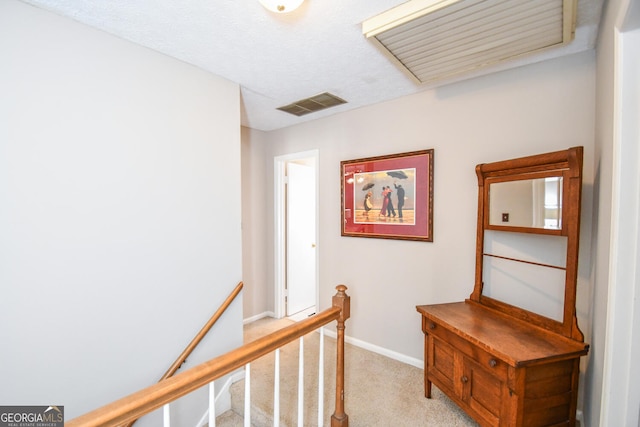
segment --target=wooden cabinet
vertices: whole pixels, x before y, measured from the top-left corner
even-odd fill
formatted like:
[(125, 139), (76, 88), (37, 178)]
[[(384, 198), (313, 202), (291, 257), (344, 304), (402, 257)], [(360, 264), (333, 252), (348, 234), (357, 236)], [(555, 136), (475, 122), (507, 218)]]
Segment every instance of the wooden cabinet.
[(549, 426), (574, 425), (578, 390), (579, 358), (587, 353), (589, 346), (510, 317), (470, 301), (456, 303), (418, 306), (417, 310), (422, 316), (422, 329), (425, 335), (425, 396), (430, 398), (432, 382), (483, 426)]
[[(575, 311), (581, 186), (582, 148), (576, 147), (564, 151), (482, 165), (476, 168), (479, 186), (476, 279), (473, 291), (467, 301), (441, 304), (416, 306), (421, 316), (424, 335), (424, 367), (425, 397), (430, 398), (433, 383), (482, 426), (575, 426), (580, 369), (580, 357), (586, 355), (589, 347), (578, 327)], [(555, 212), (549, 229), (542, 220), (531, 226), (524, 220), (516, 225), (496, 223), (488, 217), (510, 219), (508, 203), (501, 201), (498, 215), (491, 211), (491, 184), (513, 182), (524, 188), (542, 188), (549, 183), (556, 187), (562, 212)], [(550, 287), (544, 282), (545, 272), (531, 274), (531, 267), (543, 270), (562, 271), (559, 282), (556, 318), (549, 318), (545, 306), (541, 314), (535, 311), (536, 304), (519, 295), (510, 296), (506, 302), (491, 295), (484, 286), (500, 274), (482, 272), (496, 267), (486, 257), (525, 266), (514, 268), (515, 272), (527, 271), (527, 277), (515, 277), (516, 284), (526, 283), (527, 289), (543, 295)], [(546, 238), (562, 240), (567, 254), (560, 253), (563, 262), (549, 261), (544, 244)], [(527, 243), (514, 242), (515, 255), (505, 254), (505, 242), (513, 242), (520, 234), (548, 236), (534, 239), (532, 254), (527, 253)], [(497, 240), (501, 245), (485, 242), (485, 229), (495, 233), (514, 233)], [(531, 195), (516, 199), (520, 215), (523, 200)], [(501, 283), (501, 295), (513, 290)], [(516, 305), (512, 301), (524, 301), (524, 307)], [(544, 262), (537, 260), (535, 251), (540, 254)], [(497, 248), (502, 252), (490, 253)]]

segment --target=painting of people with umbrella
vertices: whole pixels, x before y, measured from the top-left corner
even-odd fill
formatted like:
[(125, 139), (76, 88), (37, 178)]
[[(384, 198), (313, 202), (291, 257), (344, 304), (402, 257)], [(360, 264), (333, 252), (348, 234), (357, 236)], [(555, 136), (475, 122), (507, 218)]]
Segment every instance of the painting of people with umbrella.
[(355, 202), (355, 223), (385, 223), (399, 225), (412, 225), (416, 222), (413, 214), (415, 194), (415, 169), (356, 173), (354, 177), (354, 181), (366, 183), (354, 194)]
[(367, 237), (386, 237), (387, 234), (393, 238), (403, 238), (404, 233), (409, 235), (405, 238), (416, 240), (427, 240), (428, 237), (416, 239), (415, 232), (430, 234), (432, 221), (432, 190), (433, 150), (425, 150), (416, 154), (412, 153), (408, 156), (389, 156), (351, 161), (341, 163), (343, 178), (343, 233), (354, 229), (360, 235)]

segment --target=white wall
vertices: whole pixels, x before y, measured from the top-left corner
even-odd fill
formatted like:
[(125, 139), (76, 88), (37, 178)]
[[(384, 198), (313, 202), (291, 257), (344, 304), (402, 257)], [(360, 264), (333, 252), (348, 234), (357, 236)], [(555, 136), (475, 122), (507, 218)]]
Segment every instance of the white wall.
[(612, 165), (613, 145), (613, 77), (614, 73), (613, 36), (613, 16), (621, 1), (613, 1), (608, 3), (602, 18), (597, 48), (597, 102), (595, 128), (594, 169), (596, 178), (594, 188), (593, 257), (594, 261), (591, 272), (595, 284), (591, 298), (593, 305), (590, 313), (592, 329), (590, 360), (585, 381), (585, 409), (584, 414), (586, 426), (599, 426), (604, 360), (604, 345), (606, 337), (606, 312), (607, 308), (611, 218)]
[(242, 231), (243, 249), (244, 319), (250, 321), (254, 316), (273, 315), (273, 286), (268, 286), (268, 278), (273, 276), (273, 262), (268, 264), (267, 254), (273, 251), (273, 246), (267, 246), (266, 231), (266, 217), (274, 218), (266, 210), (268, 196), (273, 198), (273, 193), (266, 191), (265, 186), (266, 175), (273, 175), (273, 160), (269, 163), (266, 154), (265, 132), (242, 127)]
[[(0, 0), (0, 209), (0, 400), (2, 404), (64, 405), (68, 419), (156, 382), (241, 279), (239, 86), (152, 51), (13, 0)], [(188, 362), (188, 367), (242, 344), (242, 304), (238, 299)], [(184, 419), (196, 420), (203, 412), (185, 410), (194, 402), (180, 402), (175, 412), (192, 412)]]
[[(266, 212), (253, 227), (264, 229), (267, 265), (273, 265), (273, 175), (272, 164), (274, 156), (313, 149), (319, 149), (320, 203), (320, 308), (328, 307), (336, 284), (345, 283), (352, 298), (352, 316), (347, 325), (346, 335), (416, 359), (423, 359), (423, 339), (416, 305), (464, 300), (472, 292), (474, 280), (477, 193), (476, 164), (557, 150), (579, 145), (585, 146), (582, 228), (578, 299), (578, 315), (581, 328), (589, 338), (591, 213), (592, 208), (595, 89), (595, 56), (593, 51), (486, 76), (265, 134), (251, 133), (249, 144), (266, 147), (263, 184), (243, 190), (266, 195), (266, 205), (255, 205), (252, 209)], [(435, 148), (434, 243), (346, 237), (340, 236), (340, 161), (429, 148)], [(273, 277), (267, 266), (265, 273), (268, 288), (273, 286)]]

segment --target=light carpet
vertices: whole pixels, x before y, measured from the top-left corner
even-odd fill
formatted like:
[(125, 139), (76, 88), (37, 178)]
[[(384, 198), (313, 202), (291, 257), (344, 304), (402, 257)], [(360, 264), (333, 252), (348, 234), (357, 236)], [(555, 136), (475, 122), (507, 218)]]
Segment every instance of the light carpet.
[[(346, 343), (345, 348), (345, 411), (349, 418), (350, 427), (478, 426), (434, 385), (431, 399), (425, 399), (424, 394), (423, 370)], [(251, 363), (251, 425), (260, 427), (273, 425), (274, 353)], [(280, 349), (280, 427), (297, 427), (299, 340)], [(303, 423), (305, 427), (318, 425), (318, 373), (319, 333), (315, 332), (304, 337), (304, 390)], [(324, 345), (324, 374), (325, 380), (323, 425), (328, 427), (335, 405), (336, 340), (325, 336)], [(244, 381), (239, 381), (232, 386), (232, 413), (226, 413), (218, 419), (217, 427), (240, 427), (244, 410)], [(290, 320), (265, 318), (245, 326), (245, 343), (290, 324)], [(335, 322), (327, 326), (335, 331)]]

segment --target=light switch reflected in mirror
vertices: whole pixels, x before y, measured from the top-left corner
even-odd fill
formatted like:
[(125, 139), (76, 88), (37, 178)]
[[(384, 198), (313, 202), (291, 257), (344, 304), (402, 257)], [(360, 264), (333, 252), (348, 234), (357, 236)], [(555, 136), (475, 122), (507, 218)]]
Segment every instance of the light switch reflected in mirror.
[(557, 176), (544, 178), (491, 183), (489, 189), (489, 225), (494, 226), (527, 227), (554, 230), (560, 230), (562, 226), (562, 177)]

